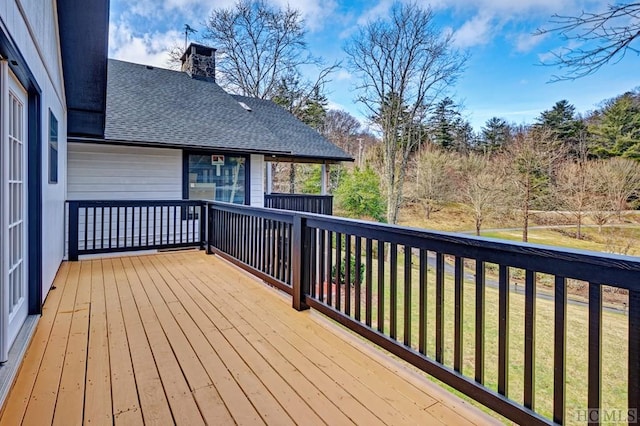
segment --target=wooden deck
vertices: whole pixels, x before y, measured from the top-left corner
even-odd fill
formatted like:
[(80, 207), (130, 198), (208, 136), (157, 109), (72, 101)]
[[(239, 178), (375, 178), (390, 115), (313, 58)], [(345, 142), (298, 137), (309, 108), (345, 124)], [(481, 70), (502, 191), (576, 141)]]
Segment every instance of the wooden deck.
[(63, 264), (45, 304), (44, 311), (14, 386), (4, 405), (0, 425), (161, 424), (327, 424), (332, 425), (373, 424), (487, 424), (492, 419), (311, 311), (296, 312), (283, 296), (216, 257), (194, 251), (131, 257), (95, 259)]

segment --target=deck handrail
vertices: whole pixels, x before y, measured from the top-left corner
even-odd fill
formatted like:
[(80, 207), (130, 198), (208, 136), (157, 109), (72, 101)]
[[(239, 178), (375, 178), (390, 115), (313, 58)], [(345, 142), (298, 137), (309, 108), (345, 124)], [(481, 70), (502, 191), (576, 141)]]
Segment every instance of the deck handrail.
[[(567, 322), (567, 279), (582, 280), (588, 282), (588, 384), (586, 413), (598, 416), (602, 407), (602, 337), (603, 287), (608, 286), (628, 291), (628, 349), (626, 354), (628, 365), (627, 381), (628, 405), (623, 411), (637, 417), (640, 400), (640, 260), (634, 257), (512, 242), (311, 214), (209, 202), (207, 206), (209, 225), (207, 251), (220, 255), (292, 295), (292, 305), (298, 310), (314, 308), (378, 345), (513, 421), (523, 424), (564, 424), (567, 420), (565, 391)], [(536, 285), (541, 273), (553, 276), (553, 395), (553, 414), (547, 417), (535, 410), (535, 364), (536, 342)], [(509, 346), (511, 273), (514, 269), (524, 271), (524, 397), (517, 401), (509, 397)], [(498, 309), (498, 385), (494, 390), (484, 383), (486, 341), (484, 341), (487, 275), (486, 268), (490, 264), (497, 265)], [(463, 374), (463, 294), (470, 275), (475, 286), (474, 345), (474, 372), (471, 376)], [(454, 298), (453, 360), (445, 360), (445, 281), (452, 275)], [(427, 350), (427, 270), (435, 269), (435, 351), (431, 356)], [(417, 322), (412, 316), (412, 302), (418, 298)], [(470, 274), (464, 260), (473, 262), (474, 274)], [(381, 253), (385, 253), (383, 262), (373, 261)], [(417, 279), (412, 278), (414, 266), (418, 268)], [(374, 300), (372, 293), (383, 296)]]
[(264, 207), (270, 208), (303, 212), (329, 215), (333, 214), (333, 195), (303, 194), (269, 193), (264, 195)]
[(77, 260), (79, 255), (200, 246), (204, 248), (205, 220), (199, 220), (206, 216), (205, 202), (196, 200), (67, 200), (68, 259), (72, 261)]

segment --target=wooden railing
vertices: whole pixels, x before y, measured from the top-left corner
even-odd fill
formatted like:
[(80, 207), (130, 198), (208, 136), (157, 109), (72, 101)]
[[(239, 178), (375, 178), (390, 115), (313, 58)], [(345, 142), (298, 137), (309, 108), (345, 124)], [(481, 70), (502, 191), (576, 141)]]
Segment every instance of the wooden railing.
[(265, 207), (268, 208), (320, 214), (329, 215), (333, 215), (333, 196), (329, 195), (288, 194), (276, 193), (265, 194), (264, 198), (265, 202)]
[(154, 249), (161, 249), (198, 246), (203, 246), (204, 228), (205, 205), (202, 201), (180, 200), (170, 201), (147, 200), (143, 201), (109, 200), (76, 200), (67, 202), (68, 210), (68, 260), (77, 260), (80, 255)]
[[(219, 203), (208, 203), (208, 251), (222, 256), (290, 294), (296, 309), (314, 308), (364, 337), (511, 420), (521, 424), (563, 424), (570, 420), (601, 420), (615, 416), (614, 409), (628, 423), (636, 419), (640, 402), (640, 262), (637, 258), (508, 242), (302, 213), (285, 212)], [(605, 289), (626, 297), (626, 331), (614, 349), (616, 358), (628, 369), (614, 373), (626, 379), (621, 406), (604, 406), (602, 382), (610, 383), (612, 376), (603, 377), (603, 297)], [(589, 320), (583, 355), (568, 359), (567, 336), (578, 331), (570, 328), (568, 297), (569, 281), (573, 287), (584, 281), (586, 301), (579, 306)], [(586, 363), (584, 405), (567, 406), (567, 375), (577, 382), (574, 366)], [(535, 355), (539, 352), (549, 353), (550, 401), (536, 401), (536, 383), (542, 381), (543, 360)], [(550, 324), (548, 335), (540, 336), (535, 329), (546, 325)], [(514, 348), (509, 339), (517, 334), (523, 345)], [(519, 390), (509, 386), (515, 376), (521, 377)], [(537, 306), (551, 304), (549, 317)], [(489, 358), (488, 347), (496, 347), (497, 356)], [(486, 378), (489, 370), (496, 371), (495, 380)], [(552, 290), (548, 293), (539, 292), (544, 283)], [(513, 309), (517, 301), (524, 307), (519, 313)], [(470, 319), (464, 317), (465, 309), (474, 311)], [(496, 312), (495, 318), (487, 318), (487, 311)], [(521, 288), (524, 295), (516, 293), (514, 288)], [(515, 325), (523, 325), (517, 333)]]

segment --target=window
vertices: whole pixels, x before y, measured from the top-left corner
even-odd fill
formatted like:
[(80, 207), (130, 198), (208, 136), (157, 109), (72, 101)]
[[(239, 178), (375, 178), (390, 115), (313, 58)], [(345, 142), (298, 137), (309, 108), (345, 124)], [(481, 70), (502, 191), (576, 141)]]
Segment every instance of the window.
[(58, 122), (56, 118), (53, 113), (49, 111), (49, 157), (49, 183), (53, 184), (58, 183)]
[(244, 204), (246, 199), (245, 189), (247, 164), (246, 166), (246, 157), (221, 154), (188, 154), (185, 164), (188, 168), (186, 179), (187, 185), (187, 195), (189, 199), (197, 199), (221, 201), (240, 204)]

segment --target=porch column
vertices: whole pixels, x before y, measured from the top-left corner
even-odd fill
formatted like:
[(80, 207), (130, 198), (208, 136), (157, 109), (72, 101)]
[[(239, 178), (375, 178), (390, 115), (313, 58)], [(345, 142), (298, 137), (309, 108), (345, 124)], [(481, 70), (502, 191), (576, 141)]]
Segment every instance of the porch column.
[(327, 164), (323, 163), (321, 166), (321, 195), (327, 195), (328, 190), (327, 192), (329, 177), (329, 167)]
[(272, 192), (273, 185), (272, 168), (272, 163), (270, 162), (265, 162), (266, 166), (266, 185), (265, 190), (266, 194), (271, 194)]

